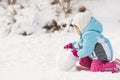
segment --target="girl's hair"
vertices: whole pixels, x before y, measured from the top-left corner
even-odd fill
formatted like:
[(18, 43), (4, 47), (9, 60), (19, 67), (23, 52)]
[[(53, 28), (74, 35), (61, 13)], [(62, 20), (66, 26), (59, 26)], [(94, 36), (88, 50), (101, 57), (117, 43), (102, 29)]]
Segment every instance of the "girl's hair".
[(86, 10), (85, 6), (80, 6), (79, 11), (80, 12), (85, 12)]

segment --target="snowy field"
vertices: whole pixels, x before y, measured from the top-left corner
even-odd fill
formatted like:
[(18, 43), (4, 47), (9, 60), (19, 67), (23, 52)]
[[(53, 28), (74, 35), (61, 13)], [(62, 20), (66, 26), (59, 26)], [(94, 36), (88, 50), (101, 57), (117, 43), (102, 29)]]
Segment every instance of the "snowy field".
[[(75, 71), (76, 72), (68, 71), (70, 72), (61, 71), (57, 70), (56, 62), (58, 55), (66, 54), (65, 53), (65, 49), (64, 51), (63, 46), (67, 43), (71, 42), (78, 39), (79, 38), (77, 34), (76, 33), (71, 31), (72, 32), (63, 31), (52, 33), (51, 34), (45, 33), (40, 30), (38, 30), (35, 34), (28, 36), (24, 36), (16, 34), (15, 30), (9, 35), (7, 36), (3, 35), (1, 30), (0, 31), (0, 76), (0, 80), (120, 80), (120, 73), (112, 73), (106, 72), (102, 73), (100, 72), (80, 71), (81, 72)], [(110, 39), (111, 42), (113, 46), (114, 52), (114, 58), (120, 58), (120, 36), (119, 38), (120, 32), (120, 10), (119, 5), (120, 1), (118, 0), (103, 0), (99, 1), (95, 0), (88, 1), (90, 0), (83, 1), (85, 0), (81, 0), (80, 4), (84, 4), (85, 5), (91, 9), (96, 17), (102, 22), (104, 26), (104, 30), (103, 34)], [(0, 19), (0, 29), (5, 30), (2, 28), (2, 26), (6, 26), (1, 21)], [(43, 15), (44, 19), (48, 20), (48, 18), (52, 18), (55, 16), (50, 16), (46, 17), (44, 16)], [(27, 29), (29, 28), (24, 28), (24, 23), (21, 23), (22, 25), (22, 29), (20, 30)], [(43, 3), (44, 5), (49, 0), (44, 0)], [(51, 12), (49, 14), (53, 15), (52, 14), (52, 10), (50, 7)], [(43, 12), (39, 13), (42, 15), (45, 11), (43, 10)], [(25, 26), (30, 25), (28, 22)], [(22, 21), (22, 17), (18, 18), (21, 19), (20, 22)], [(45, 5), (41, 8), (46, 8)], [(33, 17), (29, 18), (33, 20)], [(19, 23), (15, 25), (19, 25), (20, 23)], [(28, 13), (26, 12), (25, 16)], [(79, 0), (75, 0), (75, 2)], [(76, 7), (78, 6), (80, 5), (76, 5)], [(27, 31), (31, 31), (31, 29)], [(39, 0), (34, 0), (37, 1)], [(41, 4), (42, 6), (42, 1)]]

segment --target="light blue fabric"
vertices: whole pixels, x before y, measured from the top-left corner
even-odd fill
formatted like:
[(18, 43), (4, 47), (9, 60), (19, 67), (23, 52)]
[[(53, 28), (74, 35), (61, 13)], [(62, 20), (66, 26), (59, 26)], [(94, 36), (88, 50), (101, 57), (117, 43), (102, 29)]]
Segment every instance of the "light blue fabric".
[[(82, 43), (74, 42), (72, 42), (72, 48), (74, 49), (82, 49)], [(76, 48), (75, 44), (76, 46), (77, 44), (78, 48)]]
[[(80, 46), (83, 48), (81, 49), (79, 49), (78, 52), (78, 56), (81, 58), (88, 56), (91, 56), (92, 59), (92, 56), (91, 55), (94, 50), (96, 44), (98, 40), (98, 37), (102, 38), (107, 41), (110, 41), (101, 34), (103, 30), (102, 24), (93, 17), (92, 17), (90, 22), (84, 30), (82, 34), (80, 36), (80, 40), (81, 38), (82, 42)], [(107, 43), (111, 51), (111, 54), (113, 58), (112, 49), (110, 42)], [(75, 42), (73, 42), (72, 44), (74, 47), (75, 43)]]

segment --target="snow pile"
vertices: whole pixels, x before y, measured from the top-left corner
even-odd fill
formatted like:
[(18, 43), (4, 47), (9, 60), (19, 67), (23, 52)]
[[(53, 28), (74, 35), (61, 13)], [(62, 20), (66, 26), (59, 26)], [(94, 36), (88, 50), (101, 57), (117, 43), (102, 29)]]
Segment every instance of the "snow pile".
[(58, 54), (56, 57), (56, 68), (61, 71), (70, 71), (76, 64), (79, 59), (74, 57), (70, 51), (68, 51), (64, 50), (64, 54), (63, 52)]

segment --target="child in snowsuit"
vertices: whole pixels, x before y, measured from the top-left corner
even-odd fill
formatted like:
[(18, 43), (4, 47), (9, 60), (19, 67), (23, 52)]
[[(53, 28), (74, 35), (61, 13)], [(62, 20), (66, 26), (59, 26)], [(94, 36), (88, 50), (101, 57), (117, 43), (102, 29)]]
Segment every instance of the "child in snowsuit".
[(72, 53), (75, 57), (79, 57), (80, 58), (79, 62), (80, 66), (76, 66), (76, 69), (79, 70), (85, 69), (86, 70), (90, 70), (94, 72), (99, 72), (97, 71), (106, 72), (106, 71), (110, 72), (115, 73), (113, 72), (118, 72), (119, 70), (117, 66), (119, 64), (115, 61), (112, 61), (113, 57), (113, 52), (111, 44), (109, 40), (101, 34), (103, 32), (103, 28), (101, 23), (92, 16), (91, 12), (84, 7), (81, 8), (85, 8), (82, 11), (75, 15), (75, 17), (73, 19), (72, 24), (74, 29), (79, 35), (81, 41), (77, 42), (73, 42), (68, 44), (64, 46), (65, 49), (69, 49), (70, 47)]

